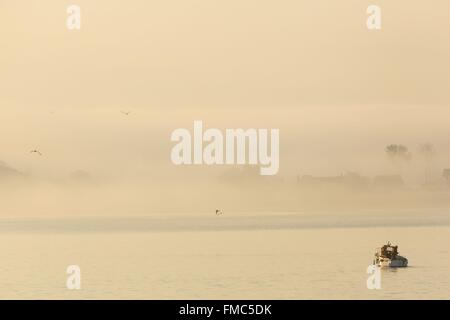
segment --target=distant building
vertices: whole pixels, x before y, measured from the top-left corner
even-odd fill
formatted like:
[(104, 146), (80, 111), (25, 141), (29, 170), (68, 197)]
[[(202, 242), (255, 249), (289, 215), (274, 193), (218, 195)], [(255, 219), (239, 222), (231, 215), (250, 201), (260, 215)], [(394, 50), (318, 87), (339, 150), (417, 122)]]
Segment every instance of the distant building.
[(309, 187), (336, 187), (355, 188), (359, 188), (364, 187), (368, 185), (368, 179), (359, 175), (359, 174), (351, 172), (346, 173), (338, 176), (332, 176), (318, 177), (310, 175), (303, 175), (297, 179), (299, 185)]
[(379, 187), (400, 187), (404, 186), (404, 182), (402, 177), (400, 176), (402, 175), (380, 175), (375, 177), (373, 181), (373, 185)]
[(299, 184), (304, 185), (312, 186), (325, 185), (337, 185), (342, 184), (343, 180), (343, 176), (336, 176), (318, 177), (310, 175), (302, 175), (298, 180)]
[(15, 169), (0, 161), (0, 181), (2, 181), (4, 179), (10, 179), (23, 178), (24, 176), (24, 174)]
[(443, 172), (443, 178), (448, 182), (450, 182), (450, 169), (444, 169)]
[(88, 182), (92, 182), (93, 178), (89, 172), (82, 170), (78, 170), (76, 171), (75, 171), (70, 174), (70, 178), (73, 182), (84, 183)]

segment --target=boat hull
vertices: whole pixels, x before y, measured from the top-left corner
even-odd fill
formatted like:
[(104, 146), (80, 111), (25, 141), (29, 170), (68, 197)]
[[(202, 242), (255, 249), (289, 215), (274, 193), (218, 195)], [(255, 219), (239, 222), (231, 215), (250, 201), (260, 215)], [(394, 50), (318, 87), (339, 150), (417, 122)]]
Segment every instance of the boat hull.
[(390, 260), (392, 259), (386, 258), (379, 258), (377, 262), (376, 260), (376, 264), (380, 267), (385, 267), (398, 268), (407, 267), (408, 265), (408, 259), (404, 258), (405, 257), (398, 256), (397, 258)]

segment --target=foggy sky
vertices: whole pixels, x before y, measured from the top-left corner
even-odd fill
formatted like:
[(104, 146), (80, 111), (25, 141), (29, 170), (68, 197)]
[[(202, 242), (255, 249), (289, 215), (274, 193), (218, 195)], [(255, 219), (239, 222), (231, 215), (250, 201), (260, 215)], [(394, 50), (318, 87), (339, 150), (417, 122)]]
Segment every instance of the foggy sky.
[[(171, 193), (188, 199), (195, 190), (182, 194), (187, 182), (194, 186), (200, 180), (208, 183), (230, 168), (176, 167), (170, 162), (170, 133), (177, 128), (192, 129), (193, 120), (202, 120), (206, 127), (229, 128), (280, 128), (280, 177), (290, 182), (299, 174), (338, 175), (348, 170), (371, 176), (394, 171), (383, 150), (387, 144), (402, 143), (414, 153), (420, 143), (433, 142), (438, 153), (433, 165), (434, 175), (438, 177), (444, 167), (450, 167), (449, 119), (450, 45), (448, 39), (450, 2), (437, 0), (430, 4), (423, 1), (376, 1), (382, 10), (382, 30), (369, 32), (366, 27), (366, 9), (370, 1), (229, 0), (225, 1), (190, 0), (150, 1), (141, 0), (119, 1), (0, 0), (0, 112), (0, 160), (41, 183), (50, 184), (54, 196), (74, 171), (83, 170), (106, 189), (117, 187), (123, 198), (122, 210), (127, 209), (127, 196), (151, 209), (153, 203), (145, 203), (146, 194), (153, 192), (157, 208), (163, 208)], [(75, 3), (82, 7), (81, 31), (69, 31), (66, 27), (66, 6)], [(413, 182), (419, 181), (423, 166), (418, 159), (414, 159), (407, 170)], [(42, 157), (31, 155), (29, 151), (36, 148), (44, 152)], [(101, 208), (108, 197), (106, 191), (95, 208)], [(53, 210), (43, 203), (41, 213)], [(121, 115), (120, 110), (133, 111), (129, 116)], [(29, 198), (39, 198), (39, 188)], [(158, 193), (165, 188), (164, 197)]]

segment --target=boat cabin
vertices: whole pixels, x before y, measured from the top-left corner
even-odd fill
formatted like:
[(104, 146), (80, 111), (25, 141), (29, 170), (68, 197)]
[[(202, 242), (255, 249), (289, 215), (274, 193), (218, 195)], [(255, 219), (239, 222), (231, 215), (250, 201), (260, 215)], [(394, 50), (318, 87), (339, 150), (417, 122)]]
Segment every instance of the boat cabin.
[(388, 244), (384, 245), (380, 248), (379, 248), (377, 253), (379, 257), (384, 257), (388, 258), (392, 260), (396, 258), (398, 254), (398, 246), (393, 246), (389, 241)]

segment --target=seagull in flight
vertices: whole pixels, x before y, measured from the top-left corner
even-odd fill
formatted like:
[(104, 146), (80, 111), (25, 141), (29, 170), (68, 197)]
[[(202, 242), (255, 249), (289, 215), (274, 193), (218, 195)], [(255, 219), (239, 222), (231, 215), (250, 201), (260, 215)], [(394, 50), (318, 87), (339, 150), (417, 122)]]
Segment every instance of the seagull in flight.
[(38, 150), (34, 149), (36, 150), (31, 150), (30, 153), (36, 153), (40, 156), (42, 156), (42, 153)]
[(216, 209), (216, 215), (221, 215), (224, 213), (220, 210)]
[(132, 111), (121, 111), (121, 113), (128, 116), (131, 112)]

